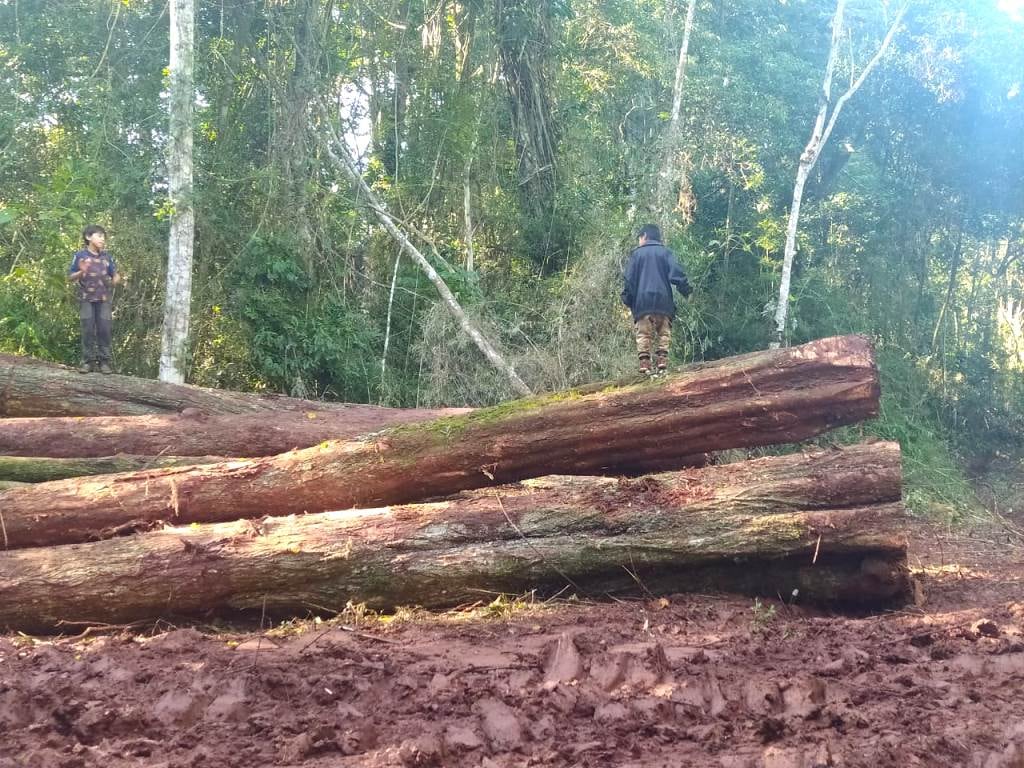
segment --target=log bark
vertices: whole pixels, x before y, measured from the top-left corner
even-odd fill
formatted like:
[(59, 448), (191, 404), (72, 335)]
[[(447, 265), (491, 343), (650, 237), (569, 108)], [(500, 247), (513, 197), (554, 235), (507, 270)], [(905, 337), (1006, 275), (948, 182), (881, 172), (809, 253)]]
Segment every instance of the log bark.
[(436, 503), (180, 527), (92, 543), (0, 553), (0, 626), (11, 630), (38, 631), (58, 628), (61, 621), (114, 623), (211, 611), (265, 610), (272, 614), (340, 611), (349, 600), (382, 610), (410, 604), (439, 608), (473, 602), (493, 593), (556, 592), (567, 588), (580, 596), (715, 589), (785, 596), (800, 602), (885, 603), (905, 597), (908, 588), (898, 445), (878, 444), (808, 455), (799, 454), (635, 479), (548, 477), (511, 486), (473, 491)]
[(0, 482), (14, 482), (22, 484), (47, 482), (75, 477), (131, 472), (149, 469), (223, 462), (231, 459), (224, 456), (166, 456), (117, 454), (119, 455), (85, 458), (60, 458), (0, 455)]
[(59, 458), (84, 458), (109, 456), (120, 453), (154, 456), (158, 455), (245, 457), (270, 456), (332, 440), (352, 439), (390, 426), (420, 422), (453, 414), (466, 413), (466, 409), (394, 409), (353, 405), (349, 408), (312, 411), (208, 416), (200, 413), (117, 417), (65, 417), (0, 419), (0, 455)]
[(424, 424), (404, 425), (351, 442), (332, 442), (281, 455), (199, 466), (67, 480), (0, 493), (0, 509), (5, 517), (9, 548), (85, 541), (152, 527), (162, 522), (214, 522), (427, 500), (464, 490), (551, 474), (594, 474), (627, 462), (632, 468), (686, 461), (699, 452), (798, 441), (877, 414), (880, 388), (872, 348), (865, 338), (852, 336), (831, 338), (788, 349), (764, 351), (704, 364), (657, 380), (622, 386), (601, 386), (516, 401)]
[(376, 406), (305, 400), (277, 395), (245, 393), (166, 383), (123, 375), (82, 375), (67, 367), (19, 356), (0, 354), (0, 417), (46, 417), (125, 416), (178, 413), (186, 409), (194, 409), (212, 415), (277, 412), (338, 411), (374, 424), (372, 429), (380, 429), (396, 422), (387, 420), (390, 414), (422, 412), (424, 420), (436, 417), (437, 413), (428, 410), (383, 408)]

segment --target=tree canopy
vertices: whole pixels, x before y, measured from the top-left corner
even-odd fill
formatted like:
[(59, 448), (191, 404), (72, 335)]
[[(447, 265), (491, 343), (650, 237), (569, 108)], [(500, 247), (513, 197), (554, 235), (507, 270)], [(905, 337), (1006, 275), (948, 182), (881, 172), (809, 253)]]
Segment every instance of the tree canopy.
[[(631, 371), (634, 361), (628, 318), (618, 303), (619, 270), (640, 226), (653, 216), (687, 8), (686, 0), (216, 0), (196, 3), (194, 177), (195, 247), (188, 377), (192, 383), (397, 405), (489, 403), (514, 395), (510, 384), (462, 332), (417, 264), (404, 255), (325, 151), (326, 128), (338, 129), (366, 183), (475, 321), (535, 392)], [(1024, 413), (1024, 26), (1019, 3), (917, 0), (909, 5), (890, 49), (843, 111), (804, 189), (788, 311), (787, 343), (851, 331), (870, 334), (879, 346), (890, 406), (879, 430), (911, 441), (930, 431), (1019, 442)], [(168, 228), (168, 6), (151, 0), (0, 0), (0, 350), (75, 363), (77, 313), (64, 277), (84, 224), (102, 223), (126, 280), (115, 299), (115, 344), (120, 368), (155, 377), (159, 358)], [(832, 0), (697, 0), (676, 134), (668, 151), (680, 161), (677, 208), (661, 220), (696, 289), (676, 323), (673, 357), (688, 362), (762, 348), (770, 342), (794, 177), (816, 114), (831, 40)], [(884, 0), (849, 0), (834, 74), (838, 94), (865, 66), (901, 7)]]

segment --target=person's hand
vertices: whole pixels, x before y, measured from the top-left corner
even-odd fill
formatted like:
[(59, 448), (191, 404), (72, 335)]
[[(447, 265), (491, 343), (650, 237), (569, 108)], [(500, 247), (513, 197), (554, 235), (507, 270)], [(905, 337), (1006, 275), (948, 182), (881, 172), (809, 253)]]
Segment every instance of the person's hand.
[(78, 264), (80, 273), (87, 273), (93, 262), (93, 259), (90, 257), (86, 257), (79, 260)]
[(120, 284), (122, 280), (121, 274), (116, 272), (113, 276), (112, 280), (112, 284), (116, 286)]

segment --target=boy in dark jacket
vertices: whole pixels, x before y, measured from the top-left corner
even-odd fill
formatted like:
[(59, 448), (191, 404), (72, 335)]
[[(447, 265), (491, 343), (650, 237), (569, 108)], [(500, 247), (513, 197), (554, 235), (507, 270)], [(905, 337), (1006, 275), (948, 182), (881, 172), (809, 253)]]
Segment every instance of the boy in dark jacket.
[(105, 374), (112, 373), (112, 321), (111, 306), (112, 290), (120, 281), (113, 258), (105, 249), (105, 229), (96, 225), (89, 225), (83, 231), (84, 248), (74, 254), (68, 275), (69, 280), (78, 284), (82, 351), (82, 362), (78, 370), (82, 373), (98, 371)]
[(674, 254), (662, 244), (660, 229), (655, 224), (647, 224), (639, 231), (639, 245), (631, 253), (625, 269), (622, 300), (631, 310), (635, 324), (640, 373), (650, 373), (652, 346), (654, 351), (657, 370), (662, 373), (667, 367), (672, 323), (676, 310), (672, 290), (672, 285), (686, 298), (692, 291), (686, 276)]

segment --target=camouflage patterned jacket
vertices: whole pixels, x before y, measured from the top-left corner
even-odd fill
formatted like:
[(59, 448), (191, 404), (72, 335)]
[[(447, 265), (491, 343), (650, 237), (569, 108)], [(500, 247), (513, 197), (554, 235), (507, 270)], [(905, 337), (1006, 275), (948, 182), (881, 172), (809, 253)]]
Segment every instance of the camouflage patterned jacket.
[(85, 272), (79, 280), (78, 291), (78, 299), (92, 302), (109, 301), (112, 294), (112, 279), (116, 272), (116, 267), (112, 256), (106, 250), (94, 255), (87, 248), (75, 253), (69, 271), (69, 275), (79, 271)]

